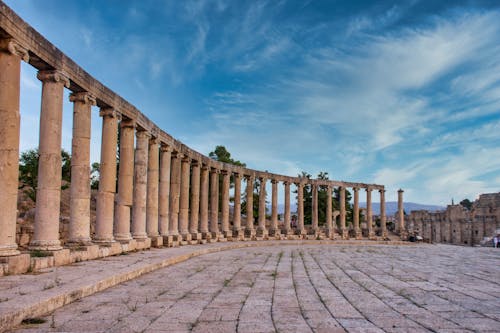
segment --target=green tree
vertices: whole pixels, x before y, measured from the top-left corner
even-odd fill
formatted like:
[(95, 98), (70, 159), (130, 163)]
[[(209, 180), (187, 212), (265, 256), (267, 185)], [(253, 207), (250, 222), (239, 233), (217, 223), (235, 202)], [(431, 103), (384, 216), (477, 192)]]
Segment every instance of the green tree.
[[(19, 164), (19, 188), (31, 199), (36, 203), (36, 194), (38, 182), (38, 171), (39, 153), (38, 149), (31, 149), (21, 153)], [(67, 188), (71, 178), (71, 158), (70, 154), (63, 150), (61, 150), (62, 163), (61, 168), (61, 173), (63, 182), (62, 189)]]
[(99, 187), (100, 166), (100, 163), (96, 162), (93, 162), (91, 166), (91, 189), (97, 190)]
[(460, 205), (468, 209), (469, 210), (471, 210), (472, 206), (473, 203), (468, 199), (463, 199), (465, 200), (460, 201)]

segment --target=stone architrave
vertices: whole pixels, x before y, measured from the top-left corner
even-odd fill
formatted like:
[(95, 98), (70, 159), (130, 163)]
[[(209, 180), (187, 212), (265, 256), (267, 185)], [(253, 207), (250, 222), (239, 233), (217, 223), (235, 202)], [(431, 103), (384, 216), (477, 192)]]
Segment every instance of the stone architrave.
[(35, 219), (34, 234), (29, 247), (34, 250), (58, 250), (62, 249), (59, 237), (60, 201), (61, 193), (61, 167), (62, 163), (61, 152), (61, 140), (63, 99), (64, 87), (69, 87), (69, 79), (59, 71), (53, 70), (51, 71), (40, 71), (37, 76), (42, 82), (42, 95), (40, 119), (39, 157), (38, 174), (37, 197)]
[(327, 237), (332, 239), (334, 230), (333, 226), (332, 211), (332, 189), (331, 185), (327, 185), (327, 200), (326, 215), (327, 233)]
[(20, 77), (21, 59), (27, 62), (29, 58), (27, 50), (19, 45), (14, 39), (0, 39), (0, 155), (0, 206), (1, 210), (0, 219), (0, 256), (11, 256), (21, 253), (17, 250), (16, 235), (17, 205), (19, 161), (20, 117), (19, 104), (20, 106)]
[(369, 239), (374, 239), (375, 237), (374, 231), (373, 228), (372, 205), (372, 198), (371, 196), (372, 188), (368, 187), (366, 189), (366, 219), (368, 231), (368, 235)]
[(342, 239), (348, 239), (348, 231), (346, 227), (346, 216), (345, 189), (344, 185), (343, 186), (339, 187), (340, 196), (339, 194), (340, 216), (340, 223), (341, 235)]
[(239, 239), (242, 237), (241, 231), (241, 183), (242, 175), (239, 173), (234, 173), (234, 201), (233, 224), (233, 236)]
[(354, 195), (353, 216), (353, 220), (355, 236), (356, 239), (361, 239), (362, 237), (360, 226), (359, 217), (359, 190), (358, 186), (353, 188)]
[(114, 221), (114, 239), (122, 243), (129, 243), (132, 239), (130, 230), (131, 212), (133, 201), (133, 188), (134, 166), (134, 134), (136, 125), (135, 120), (129, 119), (122, 119), (120, 123), (120, 148), (118, 178), (118, 192), (116, 198), (116, 205)]
[(304, 185), (302, 182), (298, 182), (297, 184), (296, 182), (298, 194), (297, 206), (298, 224), (298, 234), (301, 235), (305, 235), (306, 231), (304, 225)]
[(174, 241), (178, 241), (179, 233), (179, 217), (180, 207), (181, 167), (181, 161), (183, 157), (181, 153), (173, 151), (171, 155), (171, 169), (170, 202), (170, 212), (169, 231)]
[(209, 226), (209, 221), (208, 223), (209, 218), (208, 214), (209, 206), (209, 172), (210, 168), (208, 165), (204, 165), (201, 167), (200, 184), (200, 231), (202, 234), (202, 238), (209, 240), (211, 237), (208, 226)]
[(253, 193), (254, 175), (245, 175), (246, 183), (246, 218), (245, 233), (245, 237), (252, 238), (255, 234), (254, 224), (253, 211)]
[(316, 183), (311, 184), (312, 196), (312, 230), (315, 236), (318, 232), (318, 187)]
[(193, 160), (191, 163), (191, 195), (190, 206), (191, 204), (190, 214), (189, 231), (193, 240), (199, 240), (200, 231), (199, 230), (199, 221), (200, 199), (200, 162)]
[(280, 232), (278, 228), (278, 181), (274, 179), (271, 180), (272, 188), (271, 210), (271, 224), (269, 232), (270, 235), (274, 237), (279, 236)]
[(210, 221), (209, 230), (213, 239), (220, 239), (218, 222), (219, 218), (219, 176), (220, 170), (215, 168), (211, 168), (210, 173)]
[(88, 245), (91, 243), (90, 232), (90, 149), (91, 124), (91, 107), (96, 104), (95, 98), (86, 92), (79, 92), (70, 94), (70, 100), (74, 105), (73, 116), (72, 150), (71, 167), (70, 202), (70, 219), (68, 243), (75, 245)]
[(225, 238), (232, 238), (232, 232), (229, 226), (229, 201), (230, 179), (230, 172), (222, 169), (222, 173), (223, 181), (222, 179), (221, 210), (221, 220), (222, 232)]
[(161, 236), (168, 239), (169, 233), (170, 201), (170, 181), (171, 159), (171, 154), (172, 150), (170, 146), (162, 144), (160, 150), (160, 159), (159, 202), (159, 232)]
[(285, 180), (284, 185), (285, 210), (284, 213), (284, 231), (285, 235), (289, 235), (292, 233), (291, 224), (290, 200), (290, 182)]
[(114, 203), (116, 188), (117, 150), (118, 128), (118, 122), (120, 118), (120, 114), (116, 112), (113, 108), (101, 108), (100, 113), (102, 121), (101, 157), (99, 171), (99, 186), (96, 205), (96, 222), (94, 242), (108, 244), (114, 242), (113, 231), (114, 209)]
[(149, 143), (147, 181), (147, 193), (146, 216), (146, 232), (149, 238), (152, 238), (152, 243), (154, 246), (158, 246), (159, 228), (159, 209), (158, 205), (159, 197), (159, 144), (160, 142), (157, 136), (150, 138)]
[(134, 183), (133, 198), (132, 221), (131, 229), (132, 233), (132, 236), (135, 240), (142, 241), (148, 238), (146, 231), (146, 200), (147, 196), (148, 162), (149, 140), (151, 136), (146, 130), (138, 129), (136, 132), (136, 144), (134, 166)]
[(257, 237), (267, 237), (267, 232), (265, 222), (266, 224), (266, 183), (267, 179), (263, 177), (259, 177), (260, 184), (259, 201), (258, 220)]
[(191, 161), (189, 157), (185, 156), (181, 161), (181, 177), (180, 194), (179, 207), (180, 205), (179, 214), (179, 231), (184, 241), (191, 241), (191, 235), (189, 231), (189, 199), (190, 177), (190, 165)]
[(382, 238), (386, 239), (387, 237), (386, 217), (385, 210), (385, 189), (381, 189), (380, 191), (379, 189), (380, 197), (380, 222), (381, 226)]

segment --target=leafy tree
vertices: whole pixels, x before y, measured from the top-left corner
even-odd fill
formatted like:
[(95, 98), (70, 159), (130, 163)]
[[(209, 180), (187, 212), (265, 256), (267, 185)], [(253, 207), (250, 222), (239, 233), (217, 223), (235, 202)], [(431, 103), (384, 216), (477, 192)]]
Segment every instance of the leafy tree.
[(465, 199), (461, 201), (460, 200), (460, 205), (468, 209), (469, 210), (473, 209), (472, 208), (472, 204), (473, 204), (469, 199)]
[(99, 187), (100, 166), (100, 163), (96, 162), (93, 162), (91, 166), (91, 189), (97, 190)]
[[(19, 167), (19, 188), (31, 199), (36, 203), (36, 194), (38, 182), (38, 171), (39, 153), (38, 149), (31, 149), (21, 153)], [(62, 181), (63, 179), (62, 189), (67, 188), (71, 178), (71, 158), (70, 154), (63, 150), (61, 150), (62, 163), (61, 167)]]
[(246, 164), (232, 158), (230, 152), (229, 153), (225, 147), (226, 146), (224, 146), (220, 145), (216, 146), (215, 150), (209, 153), (209, 157), (217, 161), (244, 167), (246, 166)]

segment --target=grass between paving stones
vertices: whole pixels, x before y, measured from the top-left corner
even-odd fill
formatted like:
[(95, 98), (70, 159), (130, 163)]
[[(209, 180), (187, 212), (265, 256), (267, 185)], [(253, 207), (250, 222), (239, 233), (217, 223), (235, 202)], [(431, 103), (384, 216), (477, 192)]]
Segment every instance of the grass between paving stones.
[(22, 320), (21, 324), (26, 325), (36, 325), (46, 323), (47, 320), (43, 318), (38, 317), (34, 317), (32, 318), (26, 318), (23, 320)]

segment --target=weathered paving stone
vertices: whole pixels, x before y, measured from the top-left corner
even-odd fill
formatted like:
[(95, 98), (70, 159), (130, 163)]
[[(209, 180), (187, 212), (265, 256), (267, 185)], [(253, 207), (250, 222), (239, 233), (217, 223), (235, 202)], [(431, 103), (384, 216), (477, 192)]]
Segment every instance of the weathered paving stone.
[[(44, 317), (45, 323), (19, 326), (15, 332), (259, 332), (413, 332), (500, 332), (500, 252), (493, 249), (424, 245), (411, 246), (353, 245), (293, 245), (238, 249), (204, 255), (155, 271), (67, 305)], [(16, 297), (24, 289), (13, 279), (0, 281), (0, 290), (8, 290), (7, 297)], [(59, 278), (62, 285), (79, 277), (75, 276), (40, 276), (47, 284)], [(118, 268), (119, 256), (106, 260), (106, 269)], [(136, 266), (147, 261), (147, 252), (137, 257)], [(39, 286), (26, 286), (26, 290), (36, 290)], [(88, 262), (88, 266), (97, 267), (96, 263)]]

